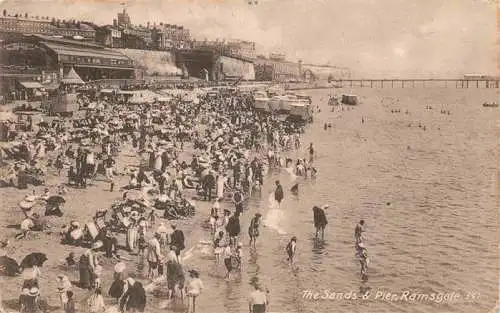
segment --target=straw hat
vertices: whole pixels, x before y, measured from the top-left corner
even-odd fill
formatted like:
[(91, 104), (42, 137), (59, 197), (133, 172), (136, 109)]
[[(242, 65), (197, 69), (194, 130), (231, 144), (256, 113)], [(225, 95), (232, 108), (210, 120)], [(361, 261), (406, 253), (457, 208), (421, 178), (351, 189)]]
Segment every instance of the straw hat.
[(39, 289), (36, 287), (31, 288), (28, 292), (28, 296), (29, 295), (34, 297), (39, 295)]
[(102, 247), (103, 245), (102, 241), (96, 241), (94, 244), (93, 242), (92, 249), (98, 249)]
[(124, 262), (121, 262), (117, 263), (114, 267), (114, 271), (118, 273), (119, 273), (123, 272), (126, 268), (126, 264)]
[(329, 206), (330, 205), (326, 204), (322, 206), (322, 209), (325, 210), (329, 208)]
[(75, 221), (72, 221), (70, 224), (71, 226), (76, 227), (80, 227), (80, 226), (79, 222)]
[(365, 249), (366, 249), (366, 245), (362, 242), (361, 241), (358, 245), (360, 248)]

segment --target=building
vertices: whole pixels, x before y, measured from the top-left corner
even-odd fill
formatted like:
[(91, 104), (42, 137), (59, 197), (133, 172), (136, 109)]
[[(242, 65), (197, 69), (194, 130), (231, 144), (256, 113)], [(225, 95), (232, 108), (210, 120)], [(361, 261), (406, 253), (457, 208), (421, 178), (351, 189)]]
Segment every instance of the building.
[(93, 40), (95, 38), (96, 32), (92, 27), (82, 22), (49, 19), (48, 17), (28, 18), (1, 16), (0, 19), (0, 33), (6, 34), (10, 33), (27, 34), (37, 34), (68, 37), (81, 37), (84, 39), (89, 39)]
[(256, 54), (255, 47), (255, 43), (247, 41), (239, 40), (230, 40), (232, 41), (221, 40), (209, 41), (206, 40), (202, 41), (193, 41), (192, 46), (195, 49), (207, 49), (215, 51), (223, 55), (236, 57), (237, 58), (251, 59), (255, 58)]
[(116, 27), (108, 25), (106, 26), (100, 27), (96, 29), (96, 41), (104, 46), (111, 48), (123, 48), (123, 42), (122, 31)]
[(292, 62), (284, 61), (279, 61), (267, 59), (256, 59), (254, 63), (255, 65), (255, 72), (256, 80), (261, 81), (274, 81), (285, 82), (296, 81), (301, 79), (301, 73), (300, 64)]
[(348, 68), (326, 65), (302, 64), (301, 69), (301, 76), (303, 80), (307, 82), (318, 81), (323, 81), (345, 79), (351, 79), (351, 72)]
[(154, 26), (152, 31), (153, 35), (153, 46), (158, 50), (168, 50), (173, 48), (184, 49), (190, 47), (190, 42), (191, 38), (190, 31), (181, 26), (174, 25), (161, 23), (159, 26)]
[(43, 35), (26, 35), (22, 41), (2, 46), (0, 50), (0, 79), (3, 90), (10, 89), (15, 86), (15, 82), (34, 81), (41, 83), (56, 83), (62, 78), (63, 74), (69, 72), (72, 67), (84, 81), (104, 79), (123, 79), (134, 78), (134, 64), (132, 60), (118, 51), (105, 48), (99, 45), (75, 40), (61, 39)]
[(227, 42), (226, 47), (228, 55), (230, 55), (251, 59), (255, 58), (256, 54), (255, 47), (255, 42), (246, 41), (240, 40), (234, 40), (236, 41), (231, 41)]
[(269, 58), (270, 60), (277, 61), (285, 61), (286, 57), (285, 54), (281, 53), (270, 53)]
[(131, 20), (130, 17), (126, 11), (126, 9), (123, 9), (123, 12), (117, 14), (117, 20), (118, 26), (123, 27), (128, 27), (132, 26)]

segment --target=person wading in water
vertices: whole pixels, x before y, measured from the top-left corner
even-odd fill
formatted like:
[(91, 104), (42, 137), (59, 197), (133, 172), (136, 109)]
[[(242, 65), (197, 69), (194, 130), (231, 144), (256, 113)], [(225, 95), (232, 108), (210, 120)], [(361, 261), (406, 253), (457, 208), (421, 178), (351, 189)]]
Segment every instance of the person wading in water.
[(290, 266), (294, 266), (296, 250), (296, 246), (297, 238), (296, 236), (293, 236), (290, 240), (286, 247), (286, 251), (288, 256), (287, 260), (290, 262)]
[(260, 219), (262, 215), (260, 213), (256, 213), (252, 220), (251, 220), (248, 232), (249, 232), (250, 242), (249, 244), (252, 248), (252, 243), (254, 248), (255, 248), (256, 242), (256, 240), (259, 235), (259, 229)]
[(310, 143), (309, 150), (309, 162), (313, 162), (314, 158), (314, 150), (313, 143)]
[(283, 188), (281, 185), (279, 180), (277, 180), (275, 181), (276, 187), (274, 194), (274, 197), (275, 199), (278, 203), (278, 207), (280, 208), (282, 200), (284, 199), (284, 195)]
[(314, 221), (314, 226), (316, 230), (315, 238), (318, 239), (318, 235), (320, 231), (321, 233), (321, 240), (324, 240), (324, 231), (327, 224), (327, 220), (324, 209), (325, 210), (330, 207), (327, 205), (325, 205), (321, 208), (320, 208), (316, 206), (313, 207)]

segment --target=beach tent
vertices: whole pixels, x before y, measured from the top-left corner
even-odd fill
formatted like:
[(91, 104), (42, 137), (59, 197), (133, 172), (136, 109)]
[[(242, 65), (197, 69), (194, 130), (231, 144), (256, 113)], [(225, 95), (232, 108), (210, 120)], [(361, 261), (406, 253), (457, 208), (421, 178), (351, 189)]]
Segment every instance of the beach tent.
[(85, 83), (76, 72), (73, 67), (72, 67), (69, 72), (65, 75), (61, 81), (61, 83), (66, 84), (83, 84)]

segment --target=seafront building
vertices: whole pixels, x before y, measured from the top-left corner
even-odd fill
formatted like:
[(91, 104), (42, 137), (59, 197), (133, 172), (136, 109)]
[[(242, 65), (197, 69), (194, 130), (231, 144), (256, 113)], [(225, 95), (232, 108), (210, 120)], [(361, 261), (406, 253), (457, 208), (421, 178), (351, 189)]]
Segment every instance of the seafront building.
[(125, 9), (113, 19), (112, 24), (99, 26), (87, 21), (62, 20), (44, 16), (31, 16), (27, 14), (14, 14), (5, 10), (0, 17), (0, 94), (14, 89), (53, 88), (67, 72), (73, 71), (84, 81), (131, 79), (142, 80), (160, 80), (167, 77), (192, 78), (210, 81), (237, 80), (290, 82), (323, 80), (333, 75), (337, 79), (345, 77), (345, 71), (332, 68), (316, 68), (295, 62), (287, 61), (285, 55), (274, 53), (266, 57), (257, 55), (255, 42), (235, 39), (194, 40), (189, 30), (183, 26), (166, 23), (149, 22), (144, 25), (136, 25)]

